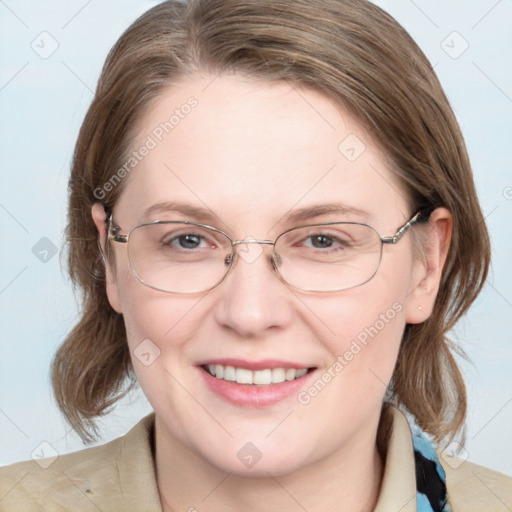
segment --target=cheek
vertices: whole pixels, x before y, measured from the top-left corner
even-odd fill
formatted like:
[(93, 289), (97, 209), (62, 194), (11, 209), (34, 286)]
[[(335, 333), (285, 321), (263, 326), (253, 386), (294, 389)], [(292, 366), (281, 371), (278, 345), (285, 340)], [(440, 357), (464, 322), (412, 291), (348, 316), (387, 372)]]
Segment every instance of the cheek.
[(176, 382), (185, 382), (187, 368), (193, 363), (193, 357), (189, 355), (191, 342), (197, 330), (197, 318), (194, 318), (194, 311), (199, 299), (175, 298), (167, 294), (150, 289), (136, 282), (123, 289), (123, 313), (134, 372), (140, 385), (153, 407), (157, 407), (157, 404), (166, 404), (174, 409), (179, 408), (180, 398), (183, 399), (180, 387)]
[[(323, 339), (325, 345), (332, 357), (337, 359), (341, 358), (352, 366), (357, 367), (363, 365), (378, 364), (395, 357), (399, 347), (405, 325), (405, 314), (403, 298), (397, 295), (374, 297), (373, 301), (353, 296), (345, 298), (330, 304), (324, 303), (321, 309), (317, 308), (320, 312), (325, 327)], [(326, 329), (330, 334), (326, 336)]]
[(309, 383), (299, 394), (297, 398), (306, 418), (314, 417), (324, 423), (324, 429), (339, 432), (340, 428), (346, 432), (356, 434), (358, 427), (367, 423), (380, 409), (388, 388), (396, 362), (405, 323), (405, 313), (401, 302), (390, 297), (364, 301), (353, 297), (346, 297), (342, 305), (326, 307), (326, 300), (323, 311), (324, 319), (335, 334), (325, 335), (321, 339), (329, 354), (324, 367), (318, 373), (317, 379)]
[(177, 346), (184, 344), (189, 337), (193, 334), (194, 328), (191, 321), (193, 316), (192, 312), (201, 299), (188, 297), (177, 299), (166, 294), (145, 287), (139, 283), (135, 283), (131, 289), (122, 291), (123, 314), (128, 335), (128, 340), (131, 347), (143, 339), (149, 339), (161, 348), (162, 344)]
[(201, 296), (190, 296), (174, 295), (152, 289), (141, 283), (133, 274), (126, 259), (122, 259), (118, 263), (116, 277), (116, 286), (120, 308), (122, 312), (127, 332), (128, 342), (133, 356), (138, 346), (145, 340), (149, 340), (161, 350), (163, 343), (177, 345), (183, 344), (189, 336), (193, 327), (189, 321), (193, 315), (191, 313), (201, 300)]
[(380, 304), (380, 307), (369, 307), (355, 329), (350, 330), (348, 338), (344, 338), (341, 361), (347, 371), (347, 375), (353, 377), (353, 392), (357, 394), (371, 393), (378, 396), (385, 393), (393, 372), (405, 326), (405, 311), (402, 302), (391, 299)]
[(343, 292), (338, 296), (327, 300), (313, 297), (304, 299), (309, 315), (308, 325), (316, 325), (315, 334), (330, 354), (324, 379), (338, 382), (333, 388), (343, 395), (345, 401), (349, 396), (356, 404), (358, 399), (368, 400), (370, 395), (379, 400), (385, 393), (394, 369), (406, 323), (406, 309), (411, 276), (409, 270), (412, 264), (412, 259), (407, 253), (402, 257), (389, 262), (394, 265), (387, 266), (382, 265), (377, 275), (369, 282), (357, 288)]

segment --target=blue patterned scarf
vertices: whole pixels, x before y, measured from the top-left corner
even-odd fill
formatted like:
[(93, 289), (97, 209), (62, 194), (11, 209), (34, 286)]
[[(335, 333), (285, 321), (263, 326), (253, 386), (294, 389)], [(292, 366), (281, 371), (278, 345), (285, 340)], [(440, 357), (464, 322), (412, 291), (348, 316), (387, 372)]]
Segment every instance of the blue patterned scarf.
[(417, 496), (417, 512), (453, 512), (447, 500), (446, 481), (446, 476), (444, 470), (439, 462), (436, 451), (430, 441), (419, 431), (413, 433), (412, 437), (414, 450), (416, 474)]

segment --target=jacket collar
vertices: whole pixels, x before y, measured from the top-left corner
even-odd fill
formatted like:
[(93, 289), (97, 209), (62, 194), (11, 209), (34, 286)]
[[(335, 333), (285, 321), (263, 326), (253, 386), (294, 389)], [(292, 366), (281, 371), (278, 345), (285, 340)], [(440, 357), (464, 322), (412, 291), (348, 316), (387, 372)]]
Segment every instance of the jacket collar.
[[(416, 512), (416, 492), (415, 463), (411, 433), (408, 421), (402, 412), (394, 406), (389, 406), (383, 415), (379, 430), (385, 429), (390, 434), (378, 436), (385, 439), (381, 449), (385, 456), (383, 479), (375, 512), (386, 512), (390, 510), (399, 510), (403, 512)], [(117, 464), (123, 496), (125, 496), (127, 509), (162, 512), (156, 480), (156, 472), (153, 453), (154, 439), (154, 412), (144, 418), (123, 438)]]

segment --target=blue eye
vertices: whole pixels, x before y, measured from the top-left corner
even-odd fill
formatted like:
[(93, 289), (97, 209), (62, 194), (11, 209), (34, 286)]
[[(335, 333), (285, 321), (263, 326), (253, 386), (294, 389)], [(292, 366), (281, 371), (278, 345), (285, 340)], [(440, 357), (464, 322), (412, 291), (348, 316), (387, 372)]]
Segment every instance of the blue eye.
[(171, 241), (177, 241), (182, 248), (189, 249), (193, 249), (198, 247), (201, 243), (201, 237), (197, 235), (191, 234), (185, 234), (178, 237)]

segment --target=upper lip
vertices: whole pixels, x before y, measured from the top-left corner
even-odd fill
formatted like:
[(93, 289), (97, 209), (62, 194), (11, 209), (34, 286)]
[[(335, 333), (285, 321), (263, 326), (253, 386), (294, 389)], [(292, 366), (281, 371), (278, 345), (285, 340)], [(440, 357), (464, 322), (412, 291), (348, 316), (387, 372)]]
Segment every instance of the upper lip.
[(235, 358), (225, 358), (221, 359), (218, 358), (214, 359), (210, 359), (200, 362), (198, 366), (213, 365), (232, 366), (232, 367), (248, 369), (253, 371), (266, 369), (283, 368), (308, 369), (313, 367), (311, 366), (295, 362), (272, 359), (268, 359), (255, 361), (251, 361)]

